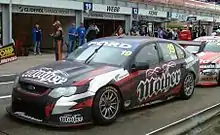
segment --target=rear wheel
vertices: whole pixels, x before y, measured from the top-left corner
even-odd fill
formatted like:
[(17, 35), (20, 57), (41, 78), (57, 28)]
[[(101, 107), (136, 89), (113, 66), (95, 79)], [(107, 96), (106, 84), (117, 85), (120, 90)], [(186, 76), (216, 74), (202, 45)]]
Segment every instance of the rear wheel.
[(103, 88), (98, 91), (94, 99), (93, 106), (93, 113), (94, 119), (97, 124), (109, 124), (113, 123), (116, 119), (116, 118), (120, 111), (120, 107), (121, 101), (120, 96), (118, 90), (113, 87), (109, 86)]
[(186, 100), (190, 99), (194, 92), (195, 86), (195, 78), (193, 74), (192, 73), (188, 73), (184, 79), (184, 80), (181, 93), (180, 95), (181, 99)]

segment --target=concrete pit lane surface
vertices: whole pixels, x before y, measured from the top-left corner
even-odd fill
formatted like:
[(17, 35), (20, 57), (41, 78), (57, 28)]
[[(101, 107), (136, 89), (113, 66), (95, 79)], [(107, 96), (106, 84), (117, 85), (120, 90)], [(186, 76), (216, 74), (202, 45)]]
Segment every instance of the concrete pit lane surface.
[(24, 122), (20, 120), (14, 119), (10, 117), (6, 114), (5, 107), (9, 105), (11, 100), (9, 96), (12, 88), (12, 84), (5, 85), (0, 85), (0, 96), (7, 96), (4, 98), (0, 98), (0, 131), (4, 131), (9, 135), (113, 135), (111, 134), (118, 135), (144, 135), (152, 131), (174, 122), (178, 120), (186, 117), (201, 110), (211, 106), (220, 102), (220, 97), (219, 99), (220, 91), (220, 87), (207, 87), (201, 88), (203, 87), (196, 88), (194, 95), (190, 100), (182, 101), (184, 100), (173, 100), (158, 104), (126, 112), (121, 115), (114, 124), (107, 126), (89, 125), (81, 127), (63, 128), (53, 128), (31, 124), (27, 122)]

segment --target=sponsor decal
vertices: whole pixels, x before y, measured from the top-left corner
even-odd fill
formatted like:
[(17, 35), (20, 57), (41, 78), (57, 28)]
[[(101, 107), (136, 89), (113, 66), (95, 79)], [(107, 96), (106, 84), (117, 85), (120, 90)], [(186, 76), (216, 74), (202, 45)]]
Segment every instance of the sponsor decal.
[(8, 44), (10, 45), (6, 45), (2, 47), (0, 47), (0, 65), (6, 63), (16, 60), (17, 60), (17, 57), (15, 53), (14, 45), (12, 44)]
[(44, 120), (37, 119), (33, 117), (27, 115), (26, 116), (24, 112), (15, 112), (14, 114), (25, 118), (33, 120), (33, 121), (42, 122)]
[(153, 16), (157, 16), (158, 15), (158, 11), (149, 11), (148, 14)]
[(70, 76), (68, 74), (62, 71), (58, 70), (53, 70), (52, 68), (48, 68), (44, 67), (43, 68), (30, 70), (26, 72), (23, 75), (22, 73), (22, 78), (29, 80), (36, 81), (38, 82), (47, 84), (48, 83), (58, 84), (62, 84), (66, 82), (69, 79), (66, 77)]
[(202, 69), (207, 68), (205, 69), (210, 68), (216, 68), (216, 64), (212, 63), (214, 64), (206, 64), (200, 65), (201, 70)]
[(84, 119), (82, 115), (81, 114), (78, 114), (74, 115), (68, 115), (60, 116), (59, 119), (61, 123), (74, 123), (74, 124), (78, 123), (83, 122)]
[(200, 63), (210, 63), (212, 61), (208, 60), (200, 59)]
[(157, 67), (153, 69), (150, 69), (146, 71), (146, 80), (141, 80), (138, 85), (137, 88), (138, 100), (141, 102), (148, 99), (161, 93), (166, 93), (171, 88), (173, 88), (180, 83), (181, 77), (181, 70), (178, 68), (176, 68), (176, 63), (174, 62), (170, 62), (167, 64), (165, 64), (161, 67)]
[(91, 42), (87, 44), (90, 45), (102, 45), (103, 44), (107, 46), (120, 48), (127, 49), (132, 48), (132, 45), (123, 43), (116, 42), (106, 41), (102, 41), (98, 42)]
[(124, 50), (123, 50), (121, 54), (123, 56), (130, 56), (132, 53), (132, 51)]
[(115, 81), (119, 81), (129, 76), (129, 74), (127, 70), (123, 72), (117, 75), (116, 74)]
[(211, 76), (209, 77), (205, 77), (201, 78), (201, 81), (213, 81), (217, 79), (217, 77)]
[(40, 7), (24, 6), (23, 6), (18, 6), (12, 9), (15, 10), (13, 11), (20, 13), (27, 13), (42, 14), (53, 14), (57, 15), (55, 14), (60, 15), (75, 15), (75, 11), (70, 9), (53, 8)]

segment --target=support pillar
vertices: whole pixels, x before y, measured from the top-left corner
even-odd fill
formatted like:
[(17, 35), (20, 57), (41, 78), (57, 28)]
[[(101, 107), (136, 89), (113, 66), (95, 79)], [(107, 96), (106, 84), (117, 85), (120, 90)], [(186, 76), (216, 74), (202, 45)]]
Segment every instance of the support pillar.
[(125, 33), (129, 33), (130, 30), (132, 26), (132, 15), (126, 15), (125, 22)]
[(84, 22), (84, 11), (76, 11), (76, 27), (79, 27), (81, 22)]
[(11, 4), (5, 4), (3, 5), (2, 6), (2, 31), (3, 45), (8, 45), (6, 44), (12, 43), (12, 8)]

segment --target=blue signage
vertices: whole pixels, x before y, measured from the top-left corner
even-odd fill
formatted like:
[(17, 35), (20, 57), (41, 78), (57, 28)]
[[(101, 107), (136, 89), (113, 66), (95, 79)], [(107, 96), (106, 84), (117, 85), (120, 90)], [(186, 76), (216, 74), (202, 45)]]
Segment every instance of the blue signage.
[(139, 13), (138, 8), (132, 8), (132, 14), (134, 15), (138, 15), (138, 11)]
[(92, 11), (93, 9), (93, 4), (90, 2), (84, 2), (84, 11)]

